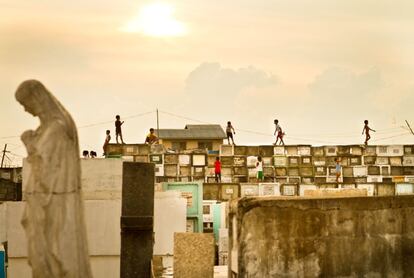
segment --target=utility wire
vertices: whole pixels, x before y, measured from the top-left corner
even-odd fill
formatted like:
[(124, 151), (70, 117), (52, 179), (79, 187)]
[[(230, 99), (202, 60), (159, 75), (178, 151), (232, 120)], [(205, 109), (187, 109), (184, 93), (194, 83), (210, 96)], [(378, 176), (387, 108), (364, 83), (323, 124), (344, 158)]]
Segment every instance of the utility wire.
[(179, 118), (195, 122), (206, 124), (213, 124), (208, 122), (207, 122), (191, 118), (184, 116), (183, 116), (169, 112), (163, 111), (164, 110), (160, 110), (158, 111), (164, 114)]
[[(89, 124), (77, 127), (80, 129), (92, 127), (101, 125), (106, 124), (114, 122), (112, 120), (110, 121), (101, 122)], [(154, 111), (151, 111), (143, 113), (132, 115), (131, 116), (123, 117), (123, 119), (129, 119), (144, 116), (153, 113), (155, 113), (155, 109)], [(19, 138), (21, 137), (17, 135), (15, 136), (10, 136), (0, 137), (0, 139), (6, 139)], [(15, 145), (14, 143), (13, 145)], [(18, 146), (17, 144), (16, 146)]]
[[(357, 133), (359, 132), (350, 132), (341, 134), (340, 133), (336, 134), (332, 133), (333, 134), (323, 134), (325, 133), (315, 134), (292, 134), (295, 136), (313, 136), (311, 135), (327, 137), (332, 138), (344, 138), (357, 137), (361, 136)], [(395, 128), (389, 128), (385, 129), (377, 130), (376, 134), (389, 134), (394, 133), (401, 130), (402, 127), (397, 127)]]
[(12, 152), (9, 153), (11, 154), (18, 157), (24, 158), (26, 156)]
[[(114, 121), (104, 121), (106, 122), (101, 122), (85, 125), (78, 127), (78, 129), (87, 128), (101, 125), (111, 123)], [(130, 119), (139, 117), (147, 115), (153, 113), (155, 113), (155, 111), (151, 111), (147, 112), (123, 117), (125, 119)], [(14, 146), (16, 147), (10, 150), (13, 151), (20, 149), (23, 146), (23, 144), (17, 145), (18, 144), (9, 143)], [(20, 138), (20, 136), (7, 136), (5, 137), (0, 137), (0, 139), (7, 139), (16, 138)], [(26, 156), (15, 153), (9, 151), (9, 153), (14, 155), (15, 156), (23, 158)], [(90, 145), (87, 146), (91, 147)], [(9, 158), (8, 158), (9, 160), (11, 159)]]
[(0, 139), (9, 139), (18, 138), (21, 136), (16, 136), (18, 135), (14, 136), (10, 136), (0, 137)]
[[(330, 133), (324, 134), (320, 133), (316, 134), (291, 134), (294, 136), (299, 136), (320, 135), (331, 137), (347, 137), (345, 136), (354, 137), (359, 137), (359, 135), (352, 132), (347, 132), (349, 133)], [(205, 124), (212, 124), (212, 123), (180, 115), (165, 111), (159, 110), (161, 113), (183, 119)], [(400, 127), (392, 127), (383, 129), (377, 131), (377, 133), (391, 133), (401, 129)], [(237, 128), (238, 131), (242, 131), (248, 133), (249, 133), (266, 136), (273, 136), (273, 135), (266, 133), (259, 132), (250, 130), (242, 129)], [(289, 135), (289, 138), (293, 138), (293, 137)], [(300, 138), (298, 139), (302, 139), (304, 138)]]
[(411, 135), (411, 133), (410, 132), (406, 133), (408, 132), (404, 133), (402, 133), (397, 135), (386, 137), (375, 139), (374, 139), (370, 142), (376, 142), (389, 139), (393, 138), (402, 137), (407, 135)]
[[(111, 120), (112, 121), (108, 121), (96, 123), (85, 125), (78, 127), (78, 129), (85, 128), (87, 128), (101, 125), (106, 124), (114, 122)], [(155, 111), (151, 111), (143, 113), (142, 113), (125, 117), (122, 118), (124, 119), (129, 119), (144, 116), (153, 113), (155, 113)]]
[[(297, 137), (297, 135), (293, 133), (294, 137), (288, 134), (286, 134), (286, 138), (287, 138), (299, 141), (304, 141), (321, 143), (326, 144), (338, 144), (338, 142), (329, 141), (310, 138)], [(158, 111), (161, 112), (161, 113), (175, 117), (199, 123), (207, 124), (211, 124), (211, 123), (192, 118), (161, 110)], [(269, 137), (274, 137), (274, 135), (269, 133), (265, 133), (261, 132), (237, 128), (237, 131)], [(382, 133), (386, 134), (387, 133), (393, 133), (402, 128), (398, 127), (389, 127), (391, 128), (387, 128), (380, 130), (378, 130), (377, 133)], [(386, 139), (399, 137), (408, 134), (406, 133), (401, 133), (403, 134), (399, 134), (389, 137), (376, 139), (371, 141), (385, 140)], [(358, 137), (359, 139), (360, 135), (358, 134), (345, 136), (338, 134), (336, 135), (339, 137)]]
[(405, 121), (407, 125), (408, 127), (408, 128), (412, 135), (414, 135), (414, 132), (409, 123), (406, 119)]
[[(338, 142), (329, 141), (310, 138), (305, 138), (301, 136), (310, 136), (312, 134), (286, 134), (286, 137), (293, 140), (300, 141), (316, 142), (326, 144), (338, 144)], [(350, 132), (345, 133), (331, 133), (321, 134), (323, 133), (314, 134), (312, 135), (319, 136), (329, 137), (332, 138), (354, 137), (356, 138), (361, 136)], [(182, 119), (203, 124), (212, 124), (212, 123), (177, 114), (169, 112), (163, 110), (159, 110), (160, 113)], [(237, 130), (241, 132), (246, 133), (269, 137), (274, 137), (274, 135), (269, 133), (265, 133), (251, 130), (237, 128)], [(387, 134), (394, 133), (402, 127), (391, 127), (383, 129), (377, 131), (377, 134)], [(112, 121), (107, 121), (89, 124), (77, 127), (80, 129), (98, 126), (114, 122)], [(129, 119), (144, 116), (149, 114), (156, 113), (156, 110), (146, 112), (124, 117), (124, 119)], [(411, 133), (401, 133), (388, 137), (380, 138), (372, 140), (373, 142), (404, 136)], [(7, 139), (18, 138), (21, 136), (7, 136), (3, 137), (0, 137), (0, 139)], [(24, 145), (18, 145), (12, 144), (18, 147), (11, 150), (16, 150), (22, 147)]]

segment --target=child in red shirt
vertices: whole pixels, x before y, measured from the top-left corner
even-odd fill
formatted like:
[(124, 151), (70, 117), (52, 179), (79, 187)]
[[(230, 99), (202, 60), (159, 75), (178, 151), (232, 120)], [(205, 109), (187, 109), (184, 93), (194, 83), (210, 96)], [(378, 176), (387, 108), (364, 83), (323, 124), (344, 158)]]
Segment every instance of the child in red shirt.
[(215, 167), (215, 179), (217, 183), (221, 182), (221, 165), (220, 158), (218, 157), (216, 157), (216, 160), (214, 165)]

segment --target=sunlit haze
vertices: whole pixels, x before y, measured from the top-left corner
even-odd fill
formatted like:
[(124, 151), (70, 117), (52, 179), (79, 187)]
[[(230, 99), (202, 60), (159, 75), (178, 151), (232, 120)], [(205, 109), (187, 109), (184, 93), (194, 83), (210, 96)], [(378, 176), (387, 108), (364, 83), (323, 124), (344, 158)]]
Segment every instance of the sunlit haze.
[(217, 123), (223, 126), (230, 120), (236, 130), (235, 142), (240, 145), (273, 143), (274, 119), (278, 119), (285, 133), (286, 144), (360, 144), (365, 141), (362, 135), (363, 121), (367, 119), (373, 129), (371, 144), (414, 143), (414, 136), (409, 133), (405, 120), (414, 125), (414, 15), (414, 1), (308, 0), (289, 1), (249, 0), (208, 1), (194, 0), (167, 1), (133, 0), (44, 1), (0, 0), (0, 149), (7, 143), (10, 151), (8, 163), (16, 163), (26, 154), (19, 137), (24, 131), (38, 127), (38, 121), (26, 112), (14, 99), (15, 90), (23, 80), (35, 78), (41, 81), (63, 103), (78, 125), (81, 149), (101, 151), (107, 129), (114, 133), (115, 115), (119, 114), (124, 122), (123, 130), (125, 143), (143, 143), (149, 128), (156, 127), (156, 111), (158, 107), (160, 128), (183, 128), (185, 124), (204, 123)]
[(127, 32), (140, 32), (146, 35), (151, 36), (158, 37), (181, 36), (186, 34), (186, 29), (184, 26), (184, 24), (176, 20), (173, 16), (173, 8), (171, 5), (163, 3), (154, 3), (143, 7), (137, 16), (127, 23), (121, 30)]

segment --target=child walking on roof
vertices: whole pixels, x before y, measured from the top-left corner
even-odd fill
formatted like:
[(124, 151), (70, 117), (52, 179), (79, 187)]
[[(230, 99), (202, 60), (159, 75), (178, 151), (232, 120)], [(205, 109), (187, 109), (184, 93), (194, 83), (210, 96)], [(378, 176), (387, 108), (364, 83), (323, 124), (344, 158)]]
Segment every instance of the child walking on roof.
[(230, 138), (231, 140), (233, 145), (235, 145), (234, 143), (233, 134), (235, 134), (235, 132), (234, 128), (229, 120), (227, 123), (226, 131), (228, 143), (230, 146)]
[(280, 127), (279, 122), (276, 118), (274, 121), (275, 126), (275, 130), (274, 135), (276, 135), (276, 143), (275, 141), (274, 145), (278, 145), (277, 144), (280, 138), (280, 143), (278, 144), (282, 144), (285, 145), (283, 138), (285, 134), (282, 130), (281, 125)]
[(116, 115), (115, 128), (117, 129), (115, 130), (116, 136), (116, 140), (117, 144), (119, 144), (118, 137), (119, 136), (121, 140), (122, 144), (125, 144), (123, 140), (122, 131), (121, 125), (122, 126), (124, 122), (123, 120), (121, 123), (120, 119), (120, 116), (118, 115)]
[(375, 130), (371, 129), (368, 125), (368, 120), (365, 120), (364, 123), (363, 132), (362, 130), (362, 134), (363, 136), (365, 132), (366, 138), (364, 144), (367, 145), (368, 145), (368, 141), (371, 139), (370, 132), (371, 131), (376, 132)]

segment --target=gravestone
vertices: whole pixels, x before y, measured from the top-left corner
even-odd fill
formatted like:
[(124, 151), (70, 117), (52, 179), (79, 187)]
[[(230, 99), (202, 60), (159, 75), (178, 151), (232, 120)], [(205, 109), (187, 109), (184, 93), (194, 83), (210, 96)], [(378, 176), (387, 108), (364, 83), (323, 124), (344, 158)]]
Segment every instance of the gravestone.
[(155, 168), (154, 164), (149, 163), (123, 162), (123, 169), (122, 196), (121, 235), (121, 278), (151, 277), (151, 261), (153, 253), (153, 224), (154, 202), (154, 181), (155, 177), (154, 172)]

